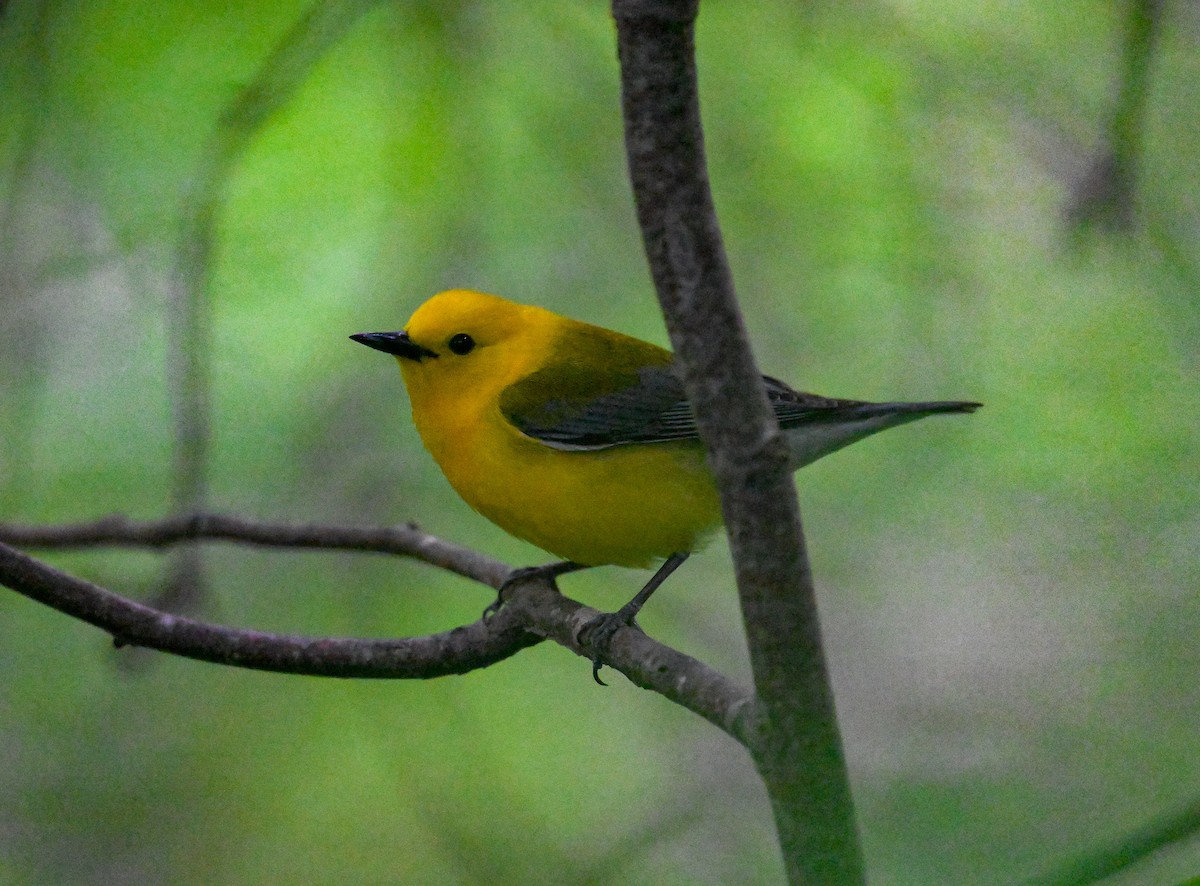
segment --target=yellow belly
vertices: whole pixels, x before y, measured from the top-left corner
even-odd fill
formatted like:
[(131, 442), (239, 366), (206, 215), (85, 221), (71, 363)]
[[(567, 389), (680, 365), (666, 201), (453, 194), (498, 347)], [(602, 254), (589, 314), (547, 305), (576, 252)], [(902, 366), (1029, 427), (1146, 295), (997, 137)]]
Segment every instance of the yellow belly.
[(624, 445), (597, 451), (559, 451), (524, 436), (495, 413), (470, 426), (460, 425), (455, 434), (431, 434), (417, 421), (425, 443), (453, 487), (468, 504), (504, 530), (558, 556), (587, 565), (611, 564), (645, 568), (657, 558), (697, 549), (706, 534), (721, 523), (719, 498), (700, 445), (693, 442)]

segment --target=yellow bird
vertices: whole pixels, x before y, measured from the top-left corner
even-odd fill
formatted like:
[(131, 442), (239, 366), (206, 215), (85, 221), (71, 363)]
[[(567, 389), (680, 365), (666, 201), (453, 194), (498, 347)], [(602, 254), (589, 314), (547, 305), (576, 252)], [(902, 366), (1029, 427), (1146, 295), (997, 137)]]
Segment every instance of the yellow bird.
[[(469, 505), (502, 529), (566, 560), (539, 569), (550, 578), (578, 568), (607, 564), (644, 568), (665, 557), (662, 567), (635, 599), (609, 618), (608, 632), (629, 623), (651, 593), (722, 522), (719, 498), (672, 352), (644, 341), (492, 295), (452, 289), (433, 296), (416, 310), (403, 331), (355, 334), (351, 339), (396, 357), (410, 397), (413, 419), (424, 443), (455, 490)], [(803, 394), (772, 378), (763, 377), (771, 405), (788, 442), (793, 470), (876, 432), (933, 414), (971, 412), (981, 404), (969, 402), (871, 403)]]

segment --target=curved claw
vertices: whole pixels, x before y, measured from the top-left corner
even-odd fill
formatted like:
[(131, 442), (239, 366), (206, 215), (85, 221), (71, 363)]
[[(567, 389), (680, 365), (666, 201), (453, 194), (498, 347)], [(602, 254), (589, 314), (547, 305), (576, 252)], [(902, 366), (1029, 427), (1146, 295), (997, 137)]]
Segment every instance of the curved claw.
[(496, 599), (483, 610), (481, 617), (485, 622), (498, 613), (504, 602), (502, 595), (503, 587), (498, 591)]
[(630, 627), (640, 630), (636, 617), (647, 600), (670, 574), (689, 557), (689, 552), (679, 552), (669, 556), (642, 589), (628, 602), (614, 613), (603, 613), (592, 619), (578, 631), (575, 638), (577, 643), (581, 643), (584, 634), (593, 634), (587, 642), (594, 652), (593, 663), (593, 678), (600, 685), (607, 685), (599, 677), (599, 671), (602, 666), (600, 655), (607, 650), (613, 636), (620, 627)]
[(616, 631), (623, 627), (630, 627), (640, 630), (636, 617), (647, 600), (670, 574), (688, 558), (689, 552), (679, 552), (669, 556), (642, 589), (628, 602), (614, 613), (603, 613), (592, 619), (577, 632), (575, 638), (576, 642), (582, 644), (584, 635), (591, 634), (586, 643), (593, 649), (593, 678), (599, 685), (608, 686), (598, 677), (602, 665), (601, 654), (607, 652), (609, 644)]
[(503, 605), (505, 591), (512, 585), (540, 571), (543, 567), (522, 567), (511, 570), (497, 591), (496, 599), (484, 609), (481, 618), (486, 621), (500, 611)]
[(487, 620), (496, 614), (503, 607), (505, 593), (510, 586), (525, 580), (537, 577), (547, 578), (554, 585), (556, 578), (562, 575), (589, 567), (569, 561), (560, 561), (548, 564), (516, 568), (509, 573), (497, 591), (496, 599), (484, 609), (481, 618)]
[(609, 686), (600, 678), (599, 673), (604, 664), (601, 657), (607, 651), (613, 637), (619, 629), (626, 627), (640, 629), (633, 615), (625, 612), (624, 608), (615, 612), (600, 614), (586, 623), (576, 634), (576, 642), (590, 647), (593, 654), (592, 661), (592, 671), (595, 682), (602, 686)]

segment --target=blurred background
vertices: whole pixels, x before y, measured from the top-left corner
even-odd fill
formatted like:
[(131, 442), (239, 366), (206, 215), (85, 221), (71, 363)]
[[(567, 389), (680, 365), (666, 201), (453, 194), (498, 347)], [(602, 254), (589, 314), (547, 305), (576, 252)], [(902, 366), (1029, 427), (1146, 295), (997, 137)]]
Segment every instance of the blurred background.
[[(1164, 4), (1154, 45), (1128, 56), (1131, 3), (1106, 1), (705, 2), (698, 29), (701, 88), (715, 198), (760, 366), (808, 391), (866, 399), (978, 399), (987, 407), (975, 416), (932, 420), (872, 438), (797, 475), (872, 884), (1019, 883), (1196, 805), (1200, 792), (1200, 366), (1200, 15), (1191, 1)], [(152, 520), (198, 491), (211, 509), (270, 520), (379, 524), (407, 521), (520, 566), (549, 559), (473, 514), (451, 491), (417, 439), (394, 363), (347, 340), (352, 332), (398, 328), (429, 294), (456, 285), (496, 292), (665, 344), (625, 176), (613, 27), (603, 2), (336, 3), (322, 14), (301, 3), (11, 0), (0, 20), (0, 522), (68, 522), (117, 513)], [(746, 753), (709, 724), (610, 673), (611, 689), (593, 685), (587, 663), (548, 643), (479, 673), (427, 682), (336, 681), (249, 672), (112, 647), (106, 635), (4, 590), (0, 599), (0, 875), (3, 883), (773, 883), (783, 878), (769, 807)], [(272, 553), (213, 544), (203, 548), (207, 593), (186, 603), (198, 616), (234, 626), (317, 635), (401, 636), (441, 630), (476, 619), (493, 592), (420, 564), (370, 555)], [(749, 673), (726, 545), (720, 538), (676, 575), (640, 620), (652, 635), (748, 682)], [(1088, 203), (1132, 58), (1150, 62), (1128, 100), (1141, 150), (1132, 215)], [(176, 351), (188, 353), (212, 384), (207, 480), (180, 494), (172, 406), (188, 388)], [(47, 552), (52, 563), (139, 600), (162, 597), (169, 558), (148, 552)], [(612, 567), (563, 578), (563, 592), (603, 609), (620, 605), (647, 576)], [(1191, 839), (1111, 882), (1173, 883), (1200, 870), (1200, 842)]]

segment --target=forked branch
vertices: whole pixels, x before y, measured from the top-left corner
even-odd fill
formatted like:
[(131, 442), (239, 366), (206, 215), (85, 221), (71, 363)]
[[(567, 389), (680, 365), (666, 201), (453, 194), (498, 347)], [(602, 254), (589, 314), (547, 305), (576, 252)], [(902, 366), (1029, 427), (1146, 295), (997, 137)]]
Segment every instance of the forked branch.
[[(314, 676), (382, 678), (427, 678), (464, 673), (496, 663), (547, 638), (586, 658), (576, 635), (598, 612), (562, 595), (548, 582), (536, 579), (514, 583), (506, 592), (506, 605), (493, 617), (428, 636), (388, 639), (286, 636), (212, 624), (156, 610), (63, 572), (10, 546), (14, 544), (55, 549), (112, 546), (163, 548), (181, 543), (208, 540), (292, 549), (374, 552), (411, 557), (477, 581), (492, 589), (499, 588), (511, 571), (507, 565), (429, 534), (412, 525), (375, 528), (264, 523), (224, 515), (204, 514), (144, 522), (114, 516), (92, 522), (50, 526), (0, 525), (0, 584), (111, 633), (117, 642), (232, 666)], [(699, 661), (664, 645), (635, 629), (622, 629), (614, 638), (605, 661), (637, 685), (658, 693), (701, 716), (745, 744), (759, 732), (753, 725), (757, 710), (750, 692)]]

